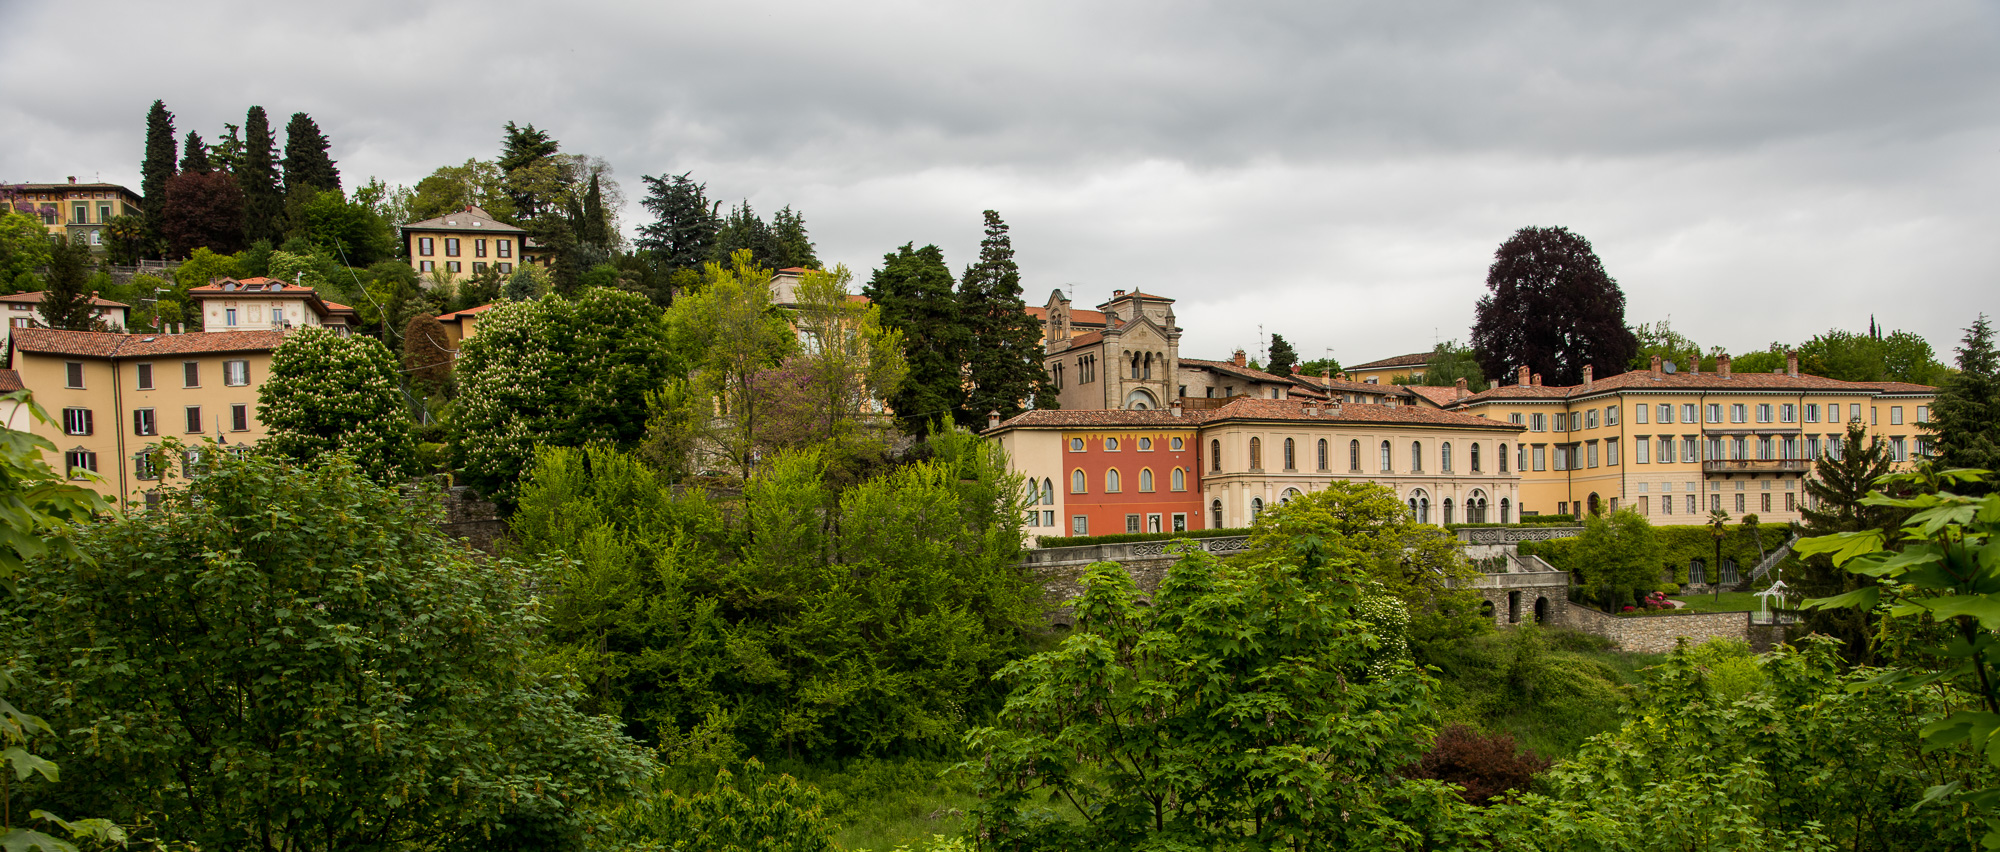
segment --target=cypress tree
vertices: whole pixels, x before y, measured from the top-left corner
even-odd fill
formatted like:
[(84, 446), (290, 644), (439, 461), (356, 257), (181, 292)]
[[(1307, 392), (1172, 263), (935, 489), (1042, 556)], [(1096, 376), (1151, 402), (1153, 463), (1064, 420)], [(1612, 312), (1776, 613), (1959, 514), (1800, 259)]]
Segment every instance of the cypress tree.
[(317, 125), (306, 113), (300, 112), (291, 116), (286, 129), (285, 155), (282, 162), (284, 190), (288, 198), (304, 189), (304, 198), (308, 200), (322, 191), (341, 191), (339, 170), (328, 154), (330, 142)]
[[(174, 116), (164, 106), (162, 100), (156, 100), (149, 109), (144, 156), (142, 163), (141, 191), (147, 241), (155, 247), (163, 244), (160, 211), (164, 202), (167, 183), (176, 173), (177, 141), (173, 122)], [(147, 254), (156, 254), (158, 248), (153, 248)]]
[(1485, 376), (1508, 376), (1521, 364), (1545, 376), (1547, 385), (1580, 384), (1583, 366), (1592, 365), (1598, 379), (1624, 372), (1638, 349), (1637, 336), (1625, 325), (1625, 295), (1605, 270), (1588, 240), (1563, 228), (1524, 227), (1499, 247), (1488, 275), (1489, 293), (1478, 302), (1471, 341)]
[[(1930, 419), (1921, 426), (1931, 437), (1929, 444), (1940, 468), (1972, 468), (2000, 471), (2000, 356), (1993, 346), (1993, 329), (1983, 312), (1968, 329), (1958, 352), (1958, 372), (1947, 379), (1939, 389), (1931, 408)], [(1953, 488), (1958, 493), (1979, 494), (1991, 493), (1992, 484), (1968, 484)]]
[(213, 170), (209, 160), (207, 148), (198, 132), (190, 131), (187, 135), (180, 167), (181, 174), (207, 174)]
[[(1806, 500), (1800, 510), (1807, 534), (1816, 535), (1877, 530), (1892, 534), (1905, 514), (1893, 508), (1863, 505), (1860, 501), (1876, 488), (1875, 481), (1892, 470), (1892, 458), (1880, 438), (1869, 438), (1863, 425), (1850, 422), (1838, 453), (1820, 457), (1803, 484)], [(1870, 639), (1874, 633), (1872, 613), (1857, 609), (1811, 610), (1803, 615), (1811, 630), (1837, 639), (1847, 660), (1864, 666), (1872, 661)], [(1871, 580), (1834, 566), (1829, 557), (1818, 555), (1805, 559), (1801, 576), (1793, 579), (1793, 585), (1807, 597), (1828, 597), (1856, 590)]]
[(538, 166), (558, 152), (559, 144), (547, 132), (536, 129), (531, 123), (525, 127), (518, 127), (510, 121), (504, 126), (503, 149), (498, 164), (504, 176), (510, 177), (508, 191), (513, 201), (517, 217), (525, 222), (539, 218), (551, 200), (543, 197), (516, 180), (518, 172)]
[(1270, 345), (1266, 372), (1283, 377), (1291, 376), (1297, 361), (1297, 355), (1293, 346), (1280, 335), (1273, 333)]
[(801, 214), (786, 206), (776, 213), (772, 221), (771, 229), (778, 243), (779, 259), (777, 269), (796, 267), (818, 269), (822, 265), (816, 256), (815, 247), (808, 235)]
[(668, 274), (681, 270), (697, 270), (713, 256), (713, 249), (717, 236), (718, 224), (705, 193), (705, 185), (692, 181), (689, 172), (665, 177), (641, 176), (649, 189), (641, 204), (655, 216), (654, 222), (639, 226), (638, 248), (657, 253), (660, 269)]
[(235, 174), (243, 195), (245, 241), (252, 243), (262, 240), (281, 242), (284, 229), (284, 203), (277, 166), (277, 150), (265, 110), (260, 106), (252, 106), (248, 110), (244, 127), (244, 147), (242, 164)]
[(903, 383), (888, 401), (896, 413), (900, 427), (910, 434), (926, 434), (933, 422), (954, 419), (964, 400), (963, 354), (968, 342), (956, 315), (960, 307), (953, 291), (953, 280), (940, 249), (930, 244), (918, 250), (908, 243), (885, 256), (883, 268), (875, 270), (863, 293), (880, 308), (883, 325), (901, 330), (905, 342), (908, 371)]
[(1014, 416), (1028, 406), (1055, 407), (1055, 398), (1042, 365), (1041, 325), (1027, 313), (1008, 227), (995, 210), (984, 211), (985, 232), (978, 261), (966, 268), (958, 293), (959, 317), (965, 329), (968, 388), (965, 402), (955, 414), (959, 423), (971, 429), (984, 429), (988, 411), (998, 411), (1003, 418)]
[(775, 234), (754, 211), (745, 199), (735, 207), (721, 223), (716, 236), (713, 260), (727, 265), (737, 250), (750, 250), (758, 265), (768, 269), (781, 269), (782, 247)]
[(88, 285), (88, 278), (92, 259), (89, 245), (58, 236), (50, 248), (48, 272), (39, 308), (43, 322), (50, 328), (82, 331), (99, 329)]
[(209, 163), (214, 168), (234, 174), (242, 168), (244, 146), (239, 125), (225, 123), (226, 135), (209, 151)]

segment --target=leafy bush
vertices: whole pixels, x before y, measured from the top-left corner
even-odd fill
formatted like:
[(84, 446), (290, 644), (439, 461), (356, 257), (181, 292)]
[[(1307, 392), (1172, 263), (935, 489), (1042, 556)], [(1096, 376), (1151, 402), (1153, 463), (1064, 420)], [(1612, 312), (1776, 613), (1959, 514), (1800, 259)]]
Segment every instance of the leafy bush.
[(1238, 536), (1248, 536), (1252, 528), (1216, 528), (1166, 533), (1140, 533), (1110, 534), (1094, 536), (1043, 536), (1038, 539), (1037, 549), (1139, 542)]
[(1552, 761), (1529, 750), (1519, 750), (1513, 737), (1503, 733), (1485, 735), (1467, 725), (1453, 724), (1440, 732), (1423, 758), (1405, 770), (1407, 777), (1431, 779), (1456, 784), (1462, 788), (1461, 795), (1467, 803), (1483, 805), (1508, 793), (1527, 790), (1535, 775), (1547, 769)]
[(823, 816), (819, 792), (788, 775), (773, 777), (753, 758), (741, 767), (741, 776), (720, 769), (706, 789), (679, 793), (655, 779), (652, 791), (607, 809), (601, 816), (609, 824), (607, 830), (592, 837), (594, 852), (833, 852), (829, 823)]
[(340, 336), (325, 328), (311, 327), (290, 335), (273, 353), (269, 375), (259, 389), (258, 418), (271, 432), (260, 447), (300, 462), (311, 462), (323, 455), (343, 450), (372, 477), (384, 483), (406, 479), (421, 469), (408, 407), (403, 399), (395, 359), (379, 341), (363, 335)]

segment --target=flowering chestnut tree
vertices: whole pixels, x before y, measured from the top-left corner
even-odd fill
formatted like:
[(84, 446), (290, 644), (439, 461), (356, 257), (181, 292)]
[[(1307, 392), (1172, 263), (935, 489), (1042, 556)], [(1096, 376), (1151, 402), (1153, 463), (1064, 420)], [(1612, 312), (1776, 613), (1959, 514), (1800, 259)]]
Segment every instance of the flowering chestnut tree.
[(402, 394), (395, 358), (381, 342), (365, 336), (340, 336), (322, 328), (308, 328), (290, 337), (274, 353), (269, 376), (260, 388), (258, 415), (270, 433), (261, 446), (304, 463), (337, 451), (345, 451), (371, 479), (384, 482), (406, 479), (417, 473), (416, 448), (409, 411)]

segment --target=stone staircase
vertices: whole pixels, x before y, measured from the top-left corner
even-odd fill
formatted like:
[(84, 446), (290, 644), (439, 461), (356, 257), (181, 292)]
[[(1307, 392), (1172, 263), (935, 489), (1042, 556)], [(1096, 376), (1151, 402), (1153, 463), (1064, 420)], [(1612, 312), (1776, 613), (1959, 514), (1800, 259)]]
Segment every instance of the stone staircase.
[(1748, 575), (1732, 587), (1732, 591), (1747, 591), (1753, 587), (1755, 583), (1769, 572), (1792, 551), (1793, 546), (1801, 536), (1795, 530), (1788, 539), (1771, 552), (1750, 571)]

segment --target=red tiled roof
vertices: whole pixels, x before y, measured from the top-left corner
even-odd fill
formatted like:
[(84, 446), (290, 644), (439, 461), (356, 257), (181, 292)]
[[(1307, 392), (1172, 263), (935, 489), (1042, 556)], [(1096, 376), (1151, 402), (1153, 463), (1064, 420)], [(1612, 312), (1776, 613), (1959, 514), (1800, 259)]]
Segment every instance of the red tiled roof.
[(1624, 390), (1751, 391), (1833, 391), (1901, 393), (1912, 394), (1931, 393), (1936, 390), (1927, 386), (1892, 382), (1849, 382), (1808, 374), (1790, 375), (1782, 373), (1735, 373), (1725, 376), (1718, 372), (1658, 374), (1649, 370), (1636, 370), (1596, 380), (1587, 388), (1581, 385), (1567, 386), (1510, 385), (1493, 387), (1460, 400), (1458, 404), (1513, 399), (1564, 399)]
[(1215, 370), (1255, 381), (1282, 384), (1290, 384), (1287, 378), (1244, 366), (1237, 366), (1231, 361), (1216, 361), (1188, 358), (1179, 358), (1179, 365), (1192, 366)]
[(1071, 348), (1075, 348), (1100, 342), (1103, 338), (1103, 332), (1091, 332), (1070, 338), (1068, 342)]
[[(0, 296), (0, 302), (11, 303), (38, 303), (42, 301), (44, 295), (43, 291), (34, 291), (2, 296)], [(96, 297), (93, 297), (92, 302), (94, 307), (106, 307), (129, 308), (129, 305)]]
[[(466, 204), (463, 208), (434, 218), (401, 225), (403, 230), (470, 232), (482, 233), (525, 234), (523, 229), (500, 222), (482, 208)], [(482, 224), (474, 225), (475, 220)]]
[(201, 332), (174, 335), (152, 334), (129, 334), (21, 328), (12, 330), (13, 347), (17, 352), (97, 358), (126, 358), (165, 355), (274, 350), (284, 341), (284, 332), (276, 330)]
[(1405, 387), (1408, 391), (1442, 407), (1448, 405), (1457, 399), (1457, 387), (1440, 387), (1411, 385)]
[(1120, 295), (1116, 295), (1107, 300), (1104, 304), (1124, 299), (1142, 297), (1158, 301), (1172, 302), (1176, 300), (1171, 298), (1154, 294), (1148, 294), (1136, 289)]
[(1293, 382), (1317, 388), (1345, 393), (1363, 393), (1379, 395), (1411, 397), (1415, 394), (1410, 386), (1349, 381), (1338, 379), (1327, 380), (1321, 377), (1311, 376), (1301, 376), (1294, 373)]
[(1885, 394), (1936, 394), (1937, 387), (1901, 382), (1879, 382), (1877, 383), (1858, 383), (1867, 384)]
[(494, 307), (498, 303), (490, 303), (443, 315), (436, 318), (441, 322), (454, 322), (486, 311)]
[(358, 313), (355, 308), (342, 304), (329, 301), (323, 303), (328, 307), (330, 311), (356, 313)]
[(11, 392), (24, 389), (18, 370), (6, 369), (0, 371), (0, 392)]
[(1350, 372), (1365, 370), (1399, 367), (1420, 366), (1427, 364), (1432, 353), (1428, 352), (1424, 352), (1397, 356), (1345, 368)]
[[(1070, 314), (1071, 327), (1103, 326), (1107, 324), (1106, 316), (1100, 311), (1078, 309), (1071, 309)], [(1038, 320), (1047, 320), (1047, 307), (1035, 306), (1025, 308), (1028, 314)]]
[(1126, 426), (1179, 426), (1192, 428), (1214, 415), (1213, 411), (1184, 410), (1178, 417), (1169, 409), (1134, 410), (1116, 409), (1097, 409), (1093, 410), (1034, 410), (1026, 411), (1002, 423), (999, 428), (1049, 428), (1099, 426), (1111, 427)]
[(1306, 414), (1307, 405), (1298, 401), (1242, 398), (1211, 412), (1207, 423), (1217, 423), (1228, 420), (1260, 420), (1348, 422), (1406, 425), (1424, 425), (1455, 428), (1495, 429), (1515, 432), (1522, 431), (1524, 427), (1459, 413), (1406, 405), (1393, 406), (1351, 403), (1318, 405), (1316, 414)]

